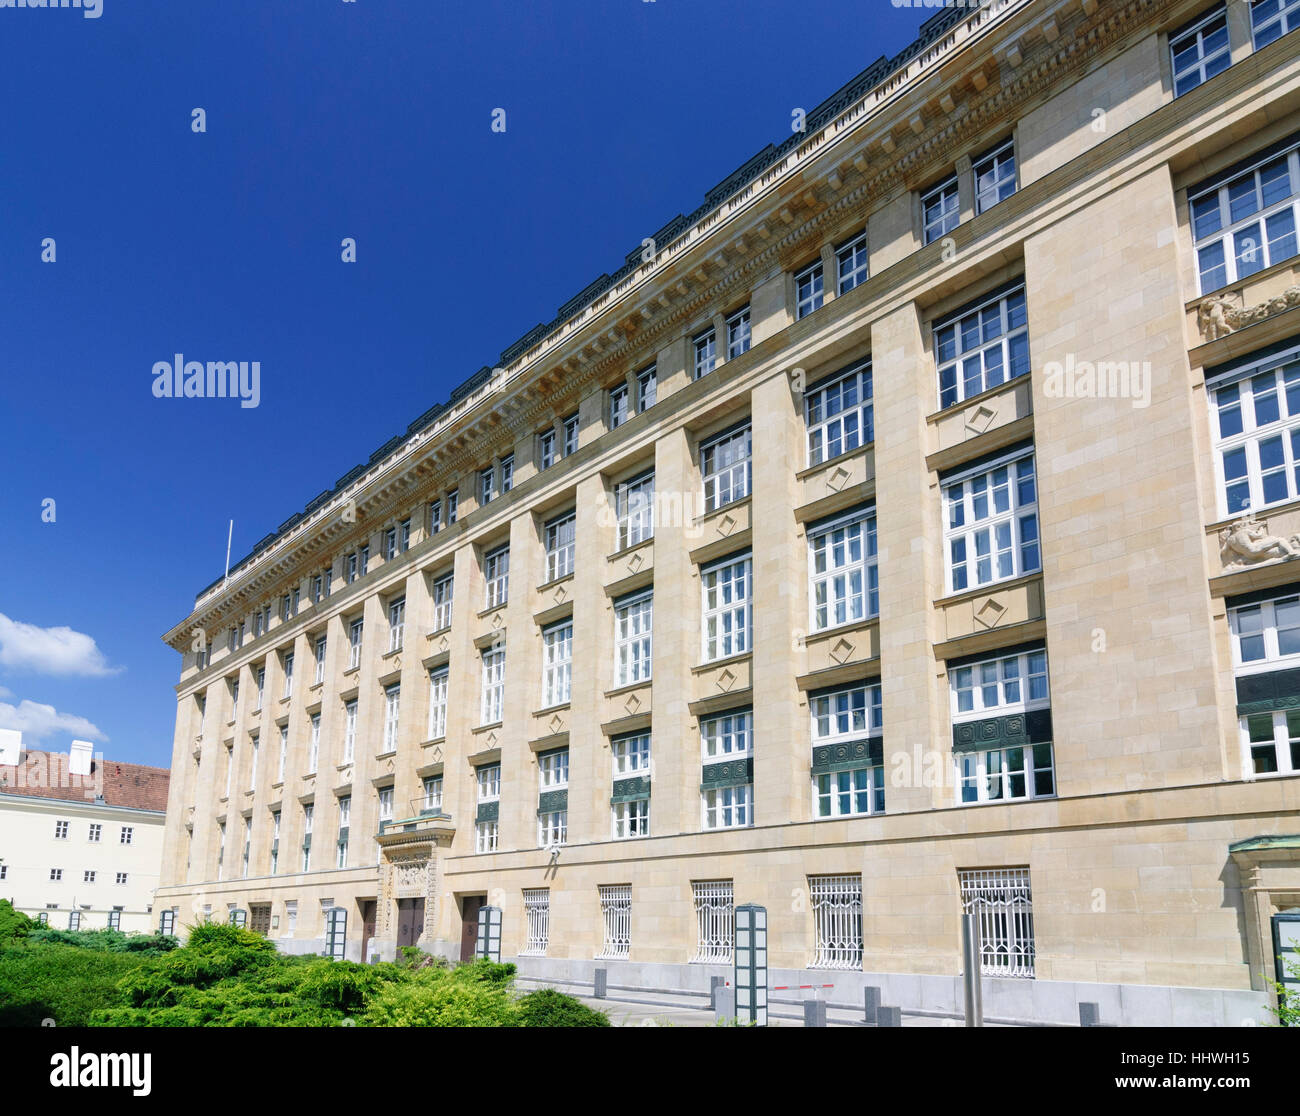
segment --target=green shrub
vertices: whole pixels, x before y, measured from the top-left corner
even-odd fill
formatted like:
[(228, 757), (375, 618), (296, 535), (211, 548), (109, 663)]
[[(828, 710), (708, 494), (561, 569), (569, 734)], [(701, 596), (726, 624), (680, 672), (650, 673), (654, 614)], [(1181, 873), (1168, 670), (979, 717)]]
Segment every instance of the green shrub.
[(477, 959), (457, 965), (452, 971), (455, 979), (501, 986), (507, 986), (512, 982), (517, 969), (514, 964), (493, 962), (485, 959)]
[(516, 1024), (516, 1011), (506, 985), (481, 980), (456, 978), (445, 970), (427, 969), (409, 983), (388, 985), (372, 1000), (362, 1020), (365, 1025), (377, 1027), (508, 1027)]
[(157, 934), (127, 934), (111, 929), (72, 931), (41, 927), (34, 927), (27, 936), (30, 942), (59, 944), (104, 952), (132, 952), (154, 954), (169, 952), (179, 946), (179, 940), (172, 936)]
[[(1271, 1006), (1269, 1010), (1277, 1017), (1279, 1027), (1300, 1027), (1300, 993), (1293, 989), (1288, 990), (1283, 984), (1269, 980), (1278, 999), (1278, 1006)], [(1292, 977), (1300, 979), (1300, 963), (1287, 959), (1285, 963)]]
[(610, 1027), (610, 1021), (605, 1013), (590, 1007), (574, 997), (549, 988), (543, 988), (525, 994), (517, 1003), (517, 1018), (519, 1027)]
[(62, 944), (21, 942), (0, 950), (0, 1026), (36, 1027), (49, 1017), (59, 1028), (89, 1025), (93, 1013), (117, 1002), (119, 981), (157, 963), (157, 959), (149, 955), (120, 952), (100, 952)]
[(9, 900), (0, 899), (0, 944), (25, 938), (37, 924), (27, 916), (14, 908)]

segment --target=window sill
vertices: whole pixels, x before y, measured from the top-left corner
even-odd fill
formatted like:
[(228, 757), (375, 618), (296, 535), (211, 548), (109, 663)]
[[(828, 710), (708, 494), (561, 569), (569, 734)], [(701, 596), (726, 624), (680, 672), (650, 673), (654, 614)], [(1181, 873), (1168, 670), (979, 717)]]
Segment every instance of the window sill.
[(476, 612), (476, 618), (481, 619), (485, 618), (507, 607), (508, 603), (508, 597), (507, 599)]
[(431, 630), (426, 633), (426, 639), (433, 639), (445, 633), (449, 633), (452, 625), (448, 624), (439, 628)]
[(620, 560), (637, 550), (651, 546), (654, 541), (654, 535), (651, 536), (638, 542), (610, 553), (607, 557), (607, 561), (611, 562)]
[(944, 608), (996, 592), (1020, 587), (1043, 577), (1042, 569), (1033, 572), (983, 584), (978, 587), (963, 590), (935, 599), (932, 604), (936, 608)]
[(653, 679), (649, 677), (642, 680), (621, 685), (603, 692), (603, 696), (607, 698), (614, 698), (623, 694), (652, 684)]
[(355, 666), (350, 666), (343, 671), (343, 676), (346, 678), (359, 673), (360, 667), (359, 664)]
[(537, 592), (547, 592), (562, 584), (573, 581), (575, 577), (575, 573), (571, 572), (543, 583), (537, 587)]
[(818, 463), (796, 471), (795, 479), (801, 481), (815, 475), (827, 467), (839, 463), (874, 452), (874, 440), (826, 459)]
[(733, 664), (752, 659), (752, 651), (745, 652), (703, 662), (691, 668), (693, 674), (699, 674), (726, 665)]

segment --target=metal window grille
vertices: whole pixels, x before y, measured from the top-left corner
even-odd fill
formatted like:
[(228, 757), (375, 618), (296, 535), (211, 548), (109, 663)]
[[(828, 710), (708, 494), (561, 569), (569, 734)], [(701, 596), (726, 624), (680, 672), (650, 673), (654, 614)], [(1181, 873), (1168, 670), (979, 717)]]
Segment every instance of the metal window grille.
[(692, 887), (698, 934), (696, 954), (691, 959), (692, 963), (732, 962), (734, 942), (734, 889), (732, 880), (692, 881)]
[(857, 970), (861, 968), (863, 955), (862, 924), (862, 888), (860, 875), (809, 877), (810, 890), (815, 929), (815, 954), (810, 967), (819, 968)]
[(1033, 978), (1034, 972), (1034, 933), (1029, 868), (1007, 868), (998, 869), (960, 870), (959, 875), (964, 913), (978, 913), (981, 933), (981, 972), (987, 975)]
[(548, 946), (549, 934), (549, 889), (523, 889), (523, 896), (526, 919), (526, 943), (521, 955), (545, 955)]
[(603, 923), (603, 945), (596, 959), (625, 959), (629, 957), (630, 947), (630, 929), (631, 885), (599, 885), (599, 893)]

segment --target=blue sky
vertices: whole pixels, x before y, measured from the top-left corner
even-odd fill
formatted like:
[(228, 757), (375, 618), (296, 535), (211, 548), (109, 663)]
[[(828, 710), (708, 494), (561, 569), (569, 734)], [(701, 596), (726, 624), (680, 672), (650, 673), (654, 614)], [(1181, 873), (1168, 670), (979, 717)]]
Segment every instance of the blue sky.
[[(897, 53), (932, 11), (893, 7), (892, 0), (249, 0), (105, 0), (98, 20), (75, 10), (0, 10), (0, 538), (0, 727), (27, 727), (26, 744), (62, 749), (82, 735), (114, 759), (169, 765), (179, 660), (159, 637), (190, 610), (196, 592), (222, 573), (228, 519), (234, 518), (234, 559), (453, 388), (588, 284), (768, 143), (787, 137), (793, 108), (810, 109), (881, 55)], [(189, 359), (260, 361), (261, 405), (246, 410), (230, 399), (155, 399), (151, 367), (180, 351)], [(340, 261), (342, 238), (356, 238), (357, 263)], [(206, 110), (206, 134), (191, 131), (193, 108)], [(490, 130), (493, 109), (506, 109), (506, 132)], [(55, 238), (56, 262), (41, 262), (45, 237)], [(54, 522), (42, 521), (44, 500), (54, 499)]]

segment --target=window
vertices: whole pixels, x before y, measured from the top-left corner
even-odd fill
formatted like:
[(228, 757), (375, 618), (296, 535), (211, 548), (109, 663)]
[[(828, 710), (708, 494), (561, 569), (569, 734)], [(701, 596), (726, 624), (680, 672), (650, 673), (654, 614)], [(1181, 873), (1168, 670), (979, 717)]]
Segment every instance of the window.
[(411, 520), (408, 518), (401, 521), (398, 526), (399, 542), (400, 551), (404, 552), (408, 550), (410, 546), (411, 526)]
[(1297, 254), (1296, 227), (1300, 177), (1297, 149), (1293, 146), (1290, 150), (1264, 155), (1254, 166), (1243, 171), (1234, 168), (1230, 175), (1220, 175), (1190, 190), (1188, 196), (1197, 255), (1201, 294), (1219, 289)]
[(284, 680), (283, 698), (288, 698), (292, 695), (293, 687), (293, 678), (294, 654), (291, 652), (285, 654), (283, 658)]
[(1233, 640), (1234, 659), (1239, 668), (1238, 673), (1248, 673), (1278, 663), (1289, 663), (1300, 654), (1300, 596), (1292, 594), (1255, 604), (1229, 608), (1228, 617)]
[(441, 811), (443, 803), (443, 777), (440, 775), (425, 777), (423, 781), (424, 809)]
[(279, 849), (279, 844), (281, 825), (281, 811), (272, 811), (272, 839), (270, 853), (270, 875), (278, 875)]
[(703, 599), (703, 660), (707, 662), (748, 652), (750, 647), (751, 603), (751, 558), (747, 553), (741, 556), (728, 558), (704, 568), (701, 572)]
[(391, 822), (393, 818), (393, 788), (391, 787), (380, 788), (377, 793), (377, 800), (378, 818), (380, 822)]
[(545, 791), (568, 787), (569, 754), (567, 747), (550, 752), (538, 755), (539, 789)]
[(365, 545), (360, 548), (358, 556), (359, 566), (359, 576), (365, 576), (368, 571), (368, 564), (370, 552), (369, 546)]
[(428, 740), (439, 739), (446, 736), (449, 669), (446, 666), (430, 671), (430, 702), (428, 732)]
[[(310, 719), (309, 753), (308, 758), (307, 774), (315, 774), (319, 767), (321, 731), (321, 719), (320, 714), (313, 714)], [(287, 734), (287, 725), (282, 731)], [(346, 761), (346, 744), (345, 746), (345, 763)]]
[(1220, 476), (1221, 510), (1230, 515), (1296, 499), (1300, 491), (1300, 359), (1293, 358), (1268, 362), (1263, 370), (1246, 378), (1236, 378), (1210, 389), (1217, 420), (1216, 463)]
[(1258, 50), (1269, 43), (1300, 26), (1300, 0), (1253, 0), (1251, 9), (1254, 49)]
[(454, 490), (447, 494), (447, 521), (448, 527), (457, 521), (458, 511), (458, 490)]
[(629, 957), (630, 939), (631, 885), (598, 885), (603, 925), (603, 943), (597, 959), (625, 959)]
[(239, 680), (237, 676), (230, 679), (231, 706), (231, 721), (237, 720), (238, 714)]
[(343, 757), (343, 764), (349, 764), (354, 761), (357, 723), (357, 701), (353, 699), (345, 704), (345, 727)]
[(1243, 768), (1247, 778), (1263, 775), (1287, 775), (1300, 774), (1300, 712), (1293, 710), (1276, 710), (1242, 717), (1241, 728), (1244, 763)]
[(856, 970), (861, 968), (863, 949), (862, 926), (862, 892), (860, 875), (809, 876), (809, 884), (815, 932), (815, 948), (811, 968)]
[(710, 328), (694, 338), (694, 378), (698, 379), (714, 370), (717, 356), (716, 335), (714, 329)]
[(500, 461), (500, 470), (501, 492), (503, 495), (513, 489), (513, 455), (508, 455)]
[(505, 653), (505, 647), (496, 645), (482, 651), (482, 685), (481, 724), (494, 724), (503, 720)]
[(1221, 2), (1198, 17), (1189, 24), (1170, 34), (1169, 41), (1172, 63), (1174, 92), (1176, 97), (1198, 86), (1229, 67), (1231, 63), (1230, 48), (1224, 6)]
[(538, 813), (538, 846), (542, 848), (551, 848), (562, 846), (566, 843), (567, 831), (567, 810)]
[(224, 794), (224, 798), (229, 798), (232, 786), (232, 779), (234, 767), (234, 748), (233, 745), (226, 749), (227, 754), (226, 775)]
[(1035, 953), (1032, 902), (1028, 868), (959, 870), (963, 913), (978, 915), (981, 934), (981, 972), (986, 975), (1033, 978)]
[(654, 531), (654, 474), (652, 472), (616, 485), (615, 498), (618, 526), (618, 549), (624, 549), (652, 538)]
[(964, 309), (935, 323), (933, 330), (938, 373), (941, 408), (945, 408), (1030, 372), (1025, 292), (1022, 286), (1005, 294), (993, 296), (973, 309)]
[(383, 555), (386, 561), (395, 558), (397, 553), (397, 531), (396, 527), (390, 527), (385, 530), (383, 537)]
[(85, 870), (83, 873), (83, 883), (92, 884), (96, 881), (96, 870)]
[(259, 751), (259, 742), (257, 737), (253, 736), (251, 740), (251, 748), (250, 777), (248, 786), (248, 790), (253, 791), (256, 786)]
[(98, 823), (90, 823), (88, 831), (88, 840), (93, 843), (100, 843), (102, 834), (102, 824)]
[(614, 429), (626, 422), (628, 418), (629, 393), (627, 384), (621, 384), (609, 390), (608, 396), (609, 416), (609, 428)]
[(701, 719), (700, 724), (703, 762), (727, 760), (753, 755), (752, 732), (752, 711), (746, 710), (733, 712)]
[(647, 797), (631, 800), (613, 802), (611, 806), (612, 818), (612, 836), (616, 839), (624, 839), (649, 836), (649, 816), (650, 802)]
[(866, 741), (868, 746), (862, 761), (827, 770), (814, 770), (814, 815), (818, 818), (864, 815), (883, 812), (885, 808), (882, 744), (882, 702), (879, 682), (845, 687), (811, 695), (809, 701), (815, 762), (823, 745)]
[(923, 195), (921, 201), (923, 219), (924, 241), (927, 245), (945, 236), (955, 228), (959, 222), (958, 180), (954, 175)]
[(1033, 451), (1024, 451), (1023, 455), (1010, 457), (992, 467), (980, 466), (979, 471), (945, 483), (948, 591), (954, 593), (1038, 571), (1040, 564)]
[(751, 483), (752, 427), (747, 425), (740, 429), (727, 432), (703, 442), (700, 448), (701, 470), (703, 475), (705, 511), (710, 512), (749, 495)]
[(385, 689), (384, 753), (396, 752), (398, 741), (398, 731), (400, 708), (400, 684), (394, 684)]
[(752, 787), (748, 784), (705, 789), (702, 794), (703, 804), (703, 827), (707, 830), (742, 828), (752, 825)]
[(265, 679), (266, 671), (264, 667), (259, 667), (256, 673), (257, 689), (257, 710), (262, 709), (265, 686)]
[(108, 929), (120, 932), (122, 911), (121, 907), (115, 907), (108, 915)]
[[(500, 795), (500, 764), (492, 764), (476, 768), (477, 792), (477, 801), (481, 809), (483, 805), (499, 801)], [(498, 848), (498, 823), (495, 816), (480, 818), (476, 823), (476, 851), (480, 853), (494, 851)]]
[(115, 883), (118, 885), (126, 885), (128, 882), (128, 874), (125, 872), (116, 872)]
[(315, 663), (314, 684), (319, 685), (323, 683), (325, 678), (325, 668), (327, 644), (327, 636), (320, 636), (315, 641), (314, 649)]
[(798, 272), (795, 277), (796, 297), (796, 316), (799, 320), (823, 306), (824, 290), (823, 264), (819, 261)]
[(577, 452), (579, 436), (579, 417), (576, 413), (563, 420), (564, 440), (564, 456)]
[(549, 582), (573, 573), (576, 541), (576, 513), (570, 512), (545, 523), (544, 534), (546, 557), (546, 581)]
[[(321, 600), (323, 595), (322, 588), (322, 576), (318, 574), (311, 576), (309, 594), (313, 603), (317, 603)], [(232, 636), (234, 630), (232, 628)]]
[(349, 622), (349, 670), (357, 669), (360, 663), (364, 625), (364, 619), (360, 617)]
[(611, 738), (611, 747), (614, 763), (615, 778), (650, 771), (651, 738), (649, 733), (643, 733)]
[(975, 206), (977, 214), (983, 213), (999, 202), (1011, 196), (1016, 191), (1016, 166), (1014, 141), (1009, 139), (987, 154), (974, 161), (973, 168), (975, 180)]
[(120, 844), (125, 845), (129, 845), (133, 843), (133, 827), (127, 826), (122, 826), (120, 833)]
[(69, 911), (68, 931), (77, 931), (80, 929), (81, 917), (81, 911), (77, 910)]
[(69, 822), (65, 820), (57, 820), (55, 826), (55, 831), (54, 835), (56, 840), (62, 840), (67, 839), (69, 832)]
[(286, 916), (286, 930), (287, 934), (291, 935), (296, 932), (298, 909), (297, 901), (291, 900), (287, 900), (285, 904)]
[(872, 365), (869, 359), (818, 384), (809, 390), (805, 398), (805, 414), (808, 442), (808, 465), (812, 467), (874, 441)]
[(497, 820), (484, 820), (475, 822), (475, 853), (484, 853), (496, 851), (498, 847), (499, 833), (499, 825)]
[(45, 911), (41, 911), (37, 913), (36, 918), (37, 923), (42, 926), (48, 926), (48, 921), (49, 915), (47, 910)]
[(747, 352), (751, 346), (751, 330), (750, 307), (746, 306), (731, 315), (726, 319), (727, 338), (727, 359), (733, 359)]
[(638, 413), (643, 412), (655, 404), (657, 397), (657, 369), (652, 366), (637, 374), (638, 396)]
[(306, 803), (303, 808), (304, 818), (304, 840), (302, 848), (303, 855), (302, 860), (302, 872), (310, 871), (310, 859), (311, 843), (314, 815), (314, 806)]
[(692, 894), (697, 926), (697, 947), (691, 963), (731, 963), (733, 959), (734, 927), (734, 893), (732, 880), (692, 881)]
[(491, 502), (495, 495), (495, 480), (496, 474), (494, 465), (481, 470), (479, 474), (479, 504), (485, 505)]
[(452, 603), (454, 579), (454, 575), (449, 574), (438, 579), (434, 582), (432, 595), (434, 606), (433, 628), (435, 632), (450, 627), (452, 620)]
[(520, 951), (521, 955), (545, 955), (548, 947), (550, 906), (549, 901), (549, 888), (522, 890), (525, 911), (526, 937), (524, 948)]
[(867, 235), (863, 232), (836, 250), (837, 264), (837, 293), (842, 295), (862, 284), (868, 277)]
[(251, 846), (251, 837), (252, 821), (251, 817), (244, 818), (244, 840), (242, 852), (241, 867), (241, 877), (245, 879), (248, 875)]
[(388, 619), (390, 635), (390, 652), (400, 651), (403, 646), (404, 637), (405, 603), (404, 596), (390, 602), (388, 608)]
[(856, 510), (808, 530), (811, 625), (813, 632), (878, 616), (879, 610), (876, 525), (874, 508)]
[(237, 648), (237, 627), (231, 626), (228, 631), (227, 649), (229, 653), (233, 653)]
[(266, 627), (265, 614), (264, 610), (260, 609), (254, 613), (254, 634), (255, 638), (260, 636), (264, 631)]
[(538, 435), (538, 446), (539, 468), (544, 471), (554, 465), (557, 459), (556, 444), (556, 434), (554, 430), (548, 430)]
[(164, 909), (160, 915), (160, 925), (159, 934), (171, 936), (174, 932), (177, 911), (171, 909)]
[(570, 702), (573, 631), (572, 619), (545, 628), (542, 633), (543, 647), (542, 709)]
[(653, 591), (645, 591), (614, 602), (615, 626), (615, 649), (614, 686), (619, 687), (646, 681), (652, 676)]
[(345, 561), (345, 580), (348, 584), (354, 582), (358, 576), (358, 555), (354, 552), (346, 556)]
[(58, 882), (62, 880), (63, 872), (62, 868), (52, 868), (50, 871), (50, 881), (54, 882)]
[(505, 605), (508, 599), (509, 577), (509, 546), (504, 546), (486, 554), (484, 558), (484, 567), (486, 586), (486, 609)]
[(429, 527), (430, 535), (436, 535), (442, 528), (443, 524), (442, 520), (443, 508), (441, 500), (432, 500), (429, 506)]

